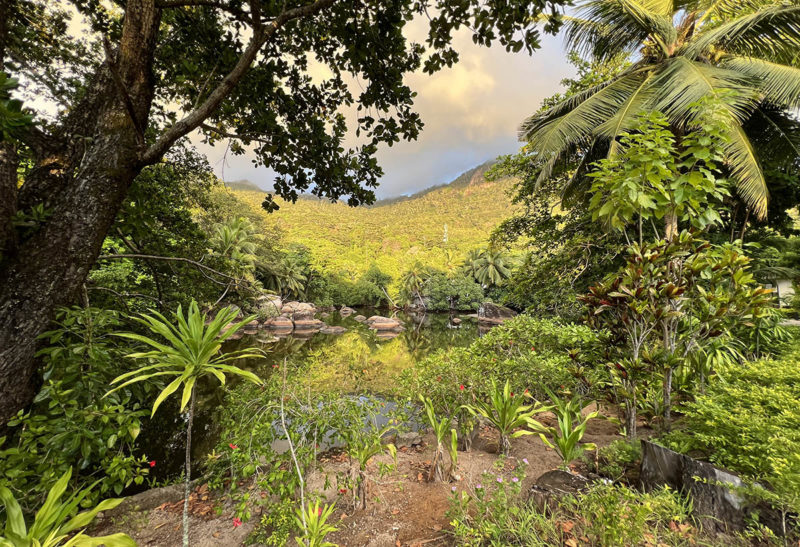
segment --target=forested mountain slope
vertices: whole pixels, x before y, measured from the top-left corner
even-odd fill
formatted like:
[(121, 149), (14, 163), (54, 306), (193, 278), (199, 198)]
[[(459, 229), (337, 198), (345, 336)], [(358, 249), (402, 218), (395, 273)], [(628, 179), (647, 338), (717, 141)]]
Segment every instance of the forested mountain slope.
[[(464, 173), (450, 184), (426, 190), (412, 196), (379, 201), (374, 206), (352, 208), (341, 202), (332, 203), (305, 196), (293, 204), (278, 200), (280, 208), (277, 212), (263, 215), (266, 225), (277, 227), (282, 234), (282, 246), (301, 245), (310, 249), (314, 266), (353, 280), (374, 264), (395, 278), (416, 261), (445, 270), (459, 266), (468, 251), (484, 245), (492, 230), (513, 212), (510, 195), (513, 184), (511, 179), (488, 183), (482, 175), (490, 164), (484, 164)], [(235, 190), (235, 194), (254, 208), (260, 208), (265, 192)]]

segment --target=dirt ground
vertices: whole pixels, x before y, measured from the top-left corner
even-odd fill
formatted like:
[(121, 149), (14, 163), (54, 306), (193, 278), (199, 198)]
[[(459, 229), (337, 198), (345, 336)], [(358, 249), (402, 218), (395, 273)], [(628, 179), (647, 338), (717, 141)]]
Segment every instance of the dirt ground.
[[(399, 450), (396, 470), (383, 478), (379, 477), (378, 462), (391, 463), (389, 456), (375, 457), (369, 466), (368, 504), (366, 510), (353, 510), (349, 494), (341, 495), (334, 484), (323, 490), (326, 474), (331, 477), (347, 468), (346, 459), (335, 454), (322, 458), (322, 470), (308, 477), (308, 490), (324, 492), (329, 501), (337, 500), (337, 509), (329, 521), (339, 529), (327, 539), (343, 547), (404, 547), (453, 545), (446, 514), (453, 489), (470, 491), (480, 482), (483, 471), (495, 472), (493, 465), (497, 459), (497, 432), (490, 427), (481, 427), (471, 452), (459, 452), (458, 469), (459, 480), (448, 483), (431, 483), (424, 481), (435, 449), (433, 435), (424, 435), (422, 445)], [(214, 498), (205, 486), (198, 486), (190, 497), (192, 512), (190, 528), (190, 544), (194, 547), (241, 546), (260, 519), (259, 508), (254, 508), (252, 519), (239, 525), (234, 522), (233, 509), (225, 502)], [(110, 533), (123, 531), (131, 535), (141, 547), (173, 547), (181, 544), (181, 515), (183, 500), (178, 500), (147, 511), (131, 512), (102, 520), (96, 533)], [(503, 472), (509, 479), (516, 465), (522, 465), (523, 458), (528, 460), (523, 488), (523, 493), (544, 473), (557, 467), (560, 462), (558, 455), (544, 445), (535, 434), (512, 439), (512, 449)], [(619, 438), (617, 425), (607, 420), (591, 421), (583, 441), (605, 446)], [(551, 418), (540, 414), (540, 420), (546, 423)]]

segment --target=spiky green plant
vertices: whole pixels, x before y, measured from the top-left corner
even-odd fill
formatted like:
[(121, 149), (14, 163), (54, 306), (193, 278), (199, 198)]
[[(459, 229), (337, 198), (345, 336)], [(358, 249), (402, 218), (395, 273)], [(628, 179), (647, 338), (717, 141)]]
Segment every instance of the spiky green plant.
[(39, 510), (30, 526), (26, 525), (22, 509), (8, 488), (0, 485), (0, 501), (4, 505), (6, 522), (0, 537), (0, 547), (91, 547), (103, 545), (107, 547), (135, 547), (136, 543), (127, 535), (120, 533), (99, 537), (92, 537), (84, 533), (85, 528), (92, 522), (99, 512), (112, 509), (121, 503), (123, 499), (109, 499), (101, 502), (93, 508), (79, 513), (79, 509), (91, 491), (93, 485), (70, 495), (63, 501), (72, 473), (71, 469), (62, 475), (49, 491), (45, 501)]
[(336, 547), (336, 544), (326, 541), (326, 536), (338, 530), (327, 522), (335, 508), (335, 504), (320, 506), (319, 499), (312, 504), (309, 502), (306, 508), (297, 508), (295, 519), (296, 524), (301, 531), (301, 535), (296, 538), (298, 545), (305, 547)]
[(179, 304), (173, 323), (156, 311), (133, 318), (158, 337), (157, 339), (134, 333), (121, 333), (117, 335), (153, 347), (151, 351), (133, 353), (127, 356), (134, 359), (147, 359), (151, 364), (119, 376), (110, 383), (116, 386), (110, 393), (134, 383), (159, 378), (175, 377), (159, 394), (153, 404), (151, 417), (166, 399), (182, 387), (180, 411), (187, 410), (187, 435), (185, 455), (185, 490), (183, 524), (183, 545), (188, 547), (188, 503), (190, 490), (192, 425), (194, 416), (196, 385), (199, 379), (206, 376), (214, 376), (224, 385), (228, 373), (258, 384), (262, 383), (261, 379), (253, 373), (228, 364), (232, 360), (264, 356), (252, 349), (248, 349), (225, 353), (221, 351), (223, 342), (255, 317), (248, 317), (237, 323), (233, 323), (238, 312), (226, 307), (219, 311), (214, 319), (206, 324), (206, 313), (201, 313), (196, 302), (192, 301), (185, 316)]
[(556, 427), (548, 427), (533, 419), (528, 419), (528, 426), (538, 433), (545, 445), (555, 450), (562, 457), (562, 467), (566, 468), (569, 463), (580, 457), (584, 450), (597, 448), (593, 443), (580, 444), (586, 430), (589, 421), (599, 416), (599, 411), (593, 411), (582, 417), (583, 402), (580, 396), (576, 395), (569, 399), (558, 397), (545, 387), (552, 404), (551, 410), (556, 418)]
[(423, 404), (428, 422), (433, 430), (437, 441), (437, 445), (428, 478), (429, 481), (443, 481), (445, 477), (443, 461), (448, 432), (450, 432), (451, 442), (448, 448), (451, 461), (448, 474), (452, 474), (455, 469), (457, 454), (452, 448), (454, 442), (457, 447), (457, 434), (455, 430), (451, 428), (451, 419), (447, 417), (439, 419), (435, 413), (432, 400), (420, 394), (419, 396), (420, 400)]
[(492, 386), (487, 402), (479, 399), (473, 404), (464, 406), (473, 416), (480, 416), (486, 420), (499, 431), (499, 451), (506, 456), (510, 450), (510, 439), (532, 434), (533, 432), (523, 428), (527, 426), (531, 418), (536, 414), (548, 409), (537, 402), (533, 405), (525, 405), (523, 396), (514, 396), (507, 381), (501, 390), (496, 383), (492, 378)]
[(795, 63), (800, 41), (800, 7), (797, 3), (757, 0), (582, 0), (573, 14), (563, 16), (567, 47), (599, 62), (624, 57), (632, 61), (600, 84), (566, 98), (524, 120), (519, 133), (529, 144), (529, 149), (544, 165), (539, 180), (547, 179), (560, 159), (575, 154), (583, 158), (566, 192), (575, 191), (587, 166), (607, 153), (616, 154), (618, 136), (633, 129), (639, 114), (655, 110), (665, 112), (677, 134), (693, 119), (690, 105), (709, 95), (724, 101), (731, 116), (725, 148), (726, 160), (741, 197), (760, 218), (766, 215), (768, 192), (753, 142), (769, 137), (762, 150), (784, 150), (788, 160), (800, 155), (797, 124), (789, 113), (800, 105), (800, 72)]

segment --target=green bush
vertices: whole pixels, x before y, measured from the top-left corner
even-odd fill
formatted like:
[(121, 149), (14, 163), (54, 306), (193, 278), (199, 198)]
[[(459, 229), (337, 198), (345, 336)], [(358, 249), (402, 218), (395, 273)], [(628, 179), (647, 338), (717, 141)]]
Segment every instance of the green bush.
[(73, 308), (58, 313), (57, 328), (41, 335), (47, 346), (38, 353), (44, 364), (43, 385), (31, 408), (21, 412), (9, 424), (8, 437), (0, 437), (0, 484), (10, 488), (26, 513), (41, 504), (49, 490), (62, 475), (72, 468), (77, 470), (72, 485), (81, 488), (96, 480), (100, 482), (91, 492), (89, 501), (96, 503), (100, 498), (112, 494), (118, 495), (132, 483), (141, 484), (149, 470), (145, 456), (136, 450), (136, 440), (140, 432), (142, 418), (149, 415), (148, 402), (156, 389), (144, 386), (129, 386), (104, 398), (113, 377), (133, 366), (123, 356), (131, 351), (127, 343), (111, 335), (121, 324), (116, 312), (93, 309)]
[(427, 279), (424, 285), (422, 294), (428, 311), (447, 311), (451, 310), (466, 311), (473, 311), (478, 309), (484, 300), (483, 288), (473, 280), (461, 275), (450, 277), (443, 273), (437, 271)]
[(600, 448), (597, 455), (598, 469), (598, 473), (613, 480), (619, 480), (628, 471), (634, 468), (636, 463), (641, 459), (641, 445), (639, 441), (630, 442), (621, 439), (613, 441), (610, 445)]
[(720, 371), (720, 379), (710, 385), (705, 393), (697, 395), (696, 400), (683, 406), (685, 429), (662, 438), (662, 442), (679, 451), (701, 450), (708, 460), (720, 466), (742, 474), (753, 481), (762, 481), (771, 484), (779, 498), (771, 501), (789, 510), (800, 510), (800, 442), (800, 350), (796, 349), (778, 359), (747, 362)]

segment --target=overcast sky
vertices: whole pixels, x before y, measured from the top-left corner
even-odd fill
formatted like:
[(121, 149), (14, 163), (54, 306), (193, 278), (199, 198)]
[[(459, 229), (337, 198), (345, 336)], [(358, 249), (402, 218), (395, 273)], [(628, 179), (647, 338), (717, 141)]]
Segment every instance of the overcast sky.
[[(531, 55), (506, 53), (501, 46), (486, 48), (474, 46), (468, 33), (457, 35), (456, 45), (461, 55), (459, 64), (430, 76), (421, 73), (409, 75), (407, 82), (417, 92), (416, 107), (425, 124), (419, 140), (410, 143), (404, 141), (390, 148), (385, 146), (379, 150), (378, 158), (385, 172), (377, 192), (379, 198), (408, 194), (434, 185), (448, 182), (469, 168), (502, 154), (512, 153), (519, 148), (515, 131), (523, 118), (536, 110), (542, 99), (560, 90), (560, 80), (575, 73), (566, 61), (561, 37), (543, 36), (541, 49)], [(273, 178), (272, 173), (264, 168), (255, 168), (249, 156), (224, 156), (225, 147), (221, 144), (214, 148), (197, 145), (207, 156), (218, 175), (226, 181), (248, 179), (264, 188), (270, 188)]]

